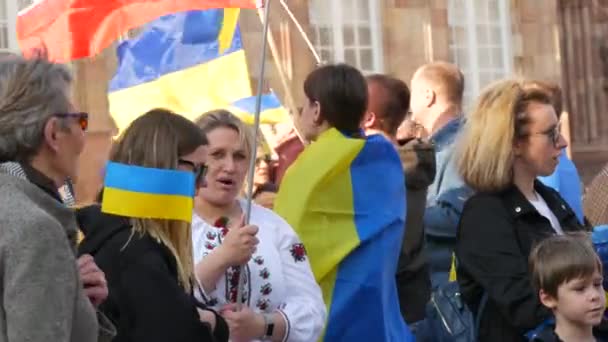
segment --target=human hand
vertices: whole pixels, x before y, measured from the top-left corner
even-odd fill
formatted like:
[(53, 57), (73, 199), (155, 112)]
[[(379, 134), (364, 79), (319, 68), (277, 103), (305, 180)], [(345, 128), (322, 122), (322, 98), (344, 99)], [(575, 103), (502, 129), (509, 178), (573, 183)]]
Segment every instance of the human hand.
[(250, 307), (241, 305), (239, 311), (239, 305), (233, 303), (225, 305), (221, 310), (220, 313), (224, 318), (229, 326), (230, 338), (233, 341), (252, 341), (250, 340), (258, 339), (264, 335), (265, 323), (264, 317), (260, 314), (254, 312)]
[(215, 330), (216, 322), (216, 317), (214, 313), (212, 311), (199, 309), (197, 307), (197, 309), (199, 316), (200, 321), (205, 323), (209, 323), (212, 331)]
[(259, 230), (257, 226), (244, 224), (244, 216), (242, 216), (239, 226), (230, 228), (222, 243), (216, 251), (224, 258), (225, 262), (228, 266), (238, 266), (247, 263), (255, 252), (259, 241), (256, 235)]
[(80, 279), (83, 285), (85, 293), (93, 305), (97, 307), (107, 299), (109, 293), (104, 272), (97, 266), (92, 256), (87, 254), (85, 254), (78, 258), (77, 262)]

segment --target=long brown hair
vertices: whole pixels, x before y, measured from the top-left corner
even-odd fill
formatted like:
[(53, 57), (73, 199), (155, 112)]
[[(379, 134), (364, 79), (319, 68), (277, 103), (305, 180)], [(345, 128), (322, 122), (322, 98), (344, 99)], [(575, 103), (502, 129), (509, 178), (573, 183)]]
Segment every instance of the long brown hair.
[[(206, 144), (206, 140), (196, 125), (187, 119), (164, 109), (154, 109), (135, 120), (123, 133), (116, 142), (111, 153), (110, 160), (119, 163), (165, 169), (177, 169), (179, 156), (185, 155), (193, 152), (199, 147)], [(191, 233), (191, 227), (190, 223), (172, 220), (150, 219), (132, 219), (134, 233), (147, 234), (166, 246), (172, 253), (176, 260), (178, 271), (178, 278), (181, 285), (188, 292), (191, 288), (191, 282), (193, 275), (193, 265)]]

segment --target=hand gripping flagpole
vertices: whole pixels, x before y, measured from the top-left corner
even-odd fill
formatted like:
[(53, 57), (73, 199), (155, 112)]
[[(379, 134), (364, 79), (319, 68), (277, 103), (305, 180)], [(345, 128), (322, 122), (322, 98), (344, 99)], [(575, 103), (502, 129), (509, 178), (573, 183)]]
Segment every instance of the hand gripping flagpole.
[[(257, 154), (257, 148), (261, 111), (261, 103), (263, 92), (264, 80), (266, 61), (266, 52), (268, 39), (269, 21), (270, 0), (266, 0), (264, 3), (264, 14), (263, 33), (261, 53), (260, 70), (258, 81), (258, 85), (255, 110), (254, 121), (253, 143), (251, 144), (252, 148), (247, 180), (247, 198), (245, 214), (245, 223), (250, 224), (252, 202), (253, 186)], [(244, 287), (246, 264), (240, 267), (238, 286), (236, 299), (237, 303), (237, 309), (240, 309)]]

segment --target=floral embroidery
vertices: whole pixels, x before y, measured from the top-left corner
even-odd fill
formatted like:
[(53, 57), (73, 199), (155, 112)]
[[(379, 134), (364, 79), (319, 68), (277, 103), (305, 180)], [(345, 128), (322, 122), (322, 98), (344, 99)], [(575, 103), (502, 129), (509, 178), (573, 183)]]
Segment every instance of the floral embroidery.
[(205, 248), (209, 250), (213, 250), (215, 247), (216, 246), (212, 243), (208, 241), (205, 244)]
[[(240, 271), (240, 267), (234, 266), (229, 268), (226, 274), (226, 299), (232, 303), (236, 303), (239, 281)], [(241, 299), (241, 303), (248, 303), (249, 299), (250, 285), (249, 273), (246, 269), (243, 281), (243, 291)]]
[(292, 256), (296, 262), (302, 262), (306, 260), (306, 251), (304, 245), (301, 243), (296, 243), (291, 246), (290, 252)]
[(270, 305), (270, 301), (267, 299), (259, 298), (256, 304), (256, 305), (259, 309), (263, 311), (267, 310)]
[(212, 231), (208, 231), (206, 235), (207, 239), (212, 240), (214, 240), (217, 236), (218, 235), (214, 232)]
[(228, 232), (228, 225), (229, 219), (226, 217), (220, 217), (215, 221), (214, 226), (218, 228), (221, 228), (221, 231), (222, 237), (226, 235)]
[(236, 303), (237, 301), (238, 283), (239, 283), (240, 271), (239, 267), (231, 267), (228, 275), (229, 287), (228, 300), (232, 303)]
[(260, 270), (259, 275), (262, 279), (268, 279), (270, 275), (270, 271), (269, 273), (268, 268), (263, 268), (265, 269)]
[(266, 283), (268, 284), (263, 285), (260, 291), (261, 294), (265, 295), (269, 295), (272, 291), (272, 287), (270, 283)]
[(258, 265), (262, 265), (264, 264), (264, 260), (262, 256), (258, 256), (253, 259), (256, 264)]

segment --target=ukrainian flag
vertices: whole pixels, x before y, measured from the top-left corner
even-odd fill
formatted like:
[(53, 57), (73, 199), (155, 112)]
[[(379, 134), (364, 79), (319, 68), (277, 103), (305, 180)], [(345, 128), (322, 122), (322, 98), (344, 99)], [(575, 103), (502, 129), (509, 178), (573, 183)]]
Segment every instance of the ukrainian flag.
[(166, 108), (192, 119), (211, 109), (222, 108), (235, 101), (252, 95), (250, 81), (239, 29), (237, 24), (239, 9), (214, 9), (202, 11), (193, 11), (165, 16), (150, 24), (142, 34), (134, 39), (123, 42), (118, 48), (118, 69), (109, 86), (109, 101), (110, 111), (120, 130), (125, 129), (137, 117), (154, 108)]
[(378, 134), (362, 139), (351, 138), (332, 128), (323, 134), (303, 152), (287, 172), (282, 182), (274, 209), (279, 214), (294, 228), (306, 247), (314, 274), (321, 286), (329, 314), (323, 341), (415, 341), (401, 315), (395, 280), (395, 275), (404, 232), (406, 206), (404, 176), (400, 160), (392, 144)]
[[(262, 95), (261, 103), (260, 118), (262, 124), (274, 124), (284, 122), (290, 119), (288, 113), (274, 93)], [(257, 97), (256, 96), (252, 96), (234, 102), (230, 105), (229, 110), (240, 118), (245, 122), (252, 125), (254, 122), (255, 109)]]
[(191, 222), (193, 207), (193, 201), (195, 185), (195, 178), (192, 172), (173, 170), (148, 168), (111, 162), (107, 165), (104, 183), (102, 206), (102, 212), (127, 217), (178, 220)]

